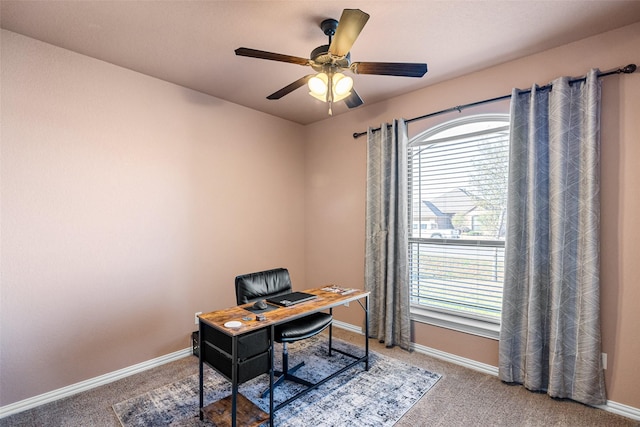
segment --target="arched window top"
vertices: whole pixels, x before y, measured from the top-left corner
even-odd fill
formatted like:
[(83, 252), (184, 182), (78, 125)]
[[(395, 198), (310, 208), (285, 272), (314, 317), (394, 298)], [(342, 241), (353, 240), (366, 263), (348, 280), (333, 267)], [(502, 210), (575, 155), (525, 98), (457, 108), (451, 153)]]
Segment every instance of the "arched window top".
[(479, 114), (457, 118), (435, 126), (430, 128), (414, 137), (409, 143), (409, 146), (415, 146), (447, 141), (453, 138), (458, 139), (466, 137), (472, 138), (483, 134), (495, 132), (503, 132), (509, 129), (509, 114)]

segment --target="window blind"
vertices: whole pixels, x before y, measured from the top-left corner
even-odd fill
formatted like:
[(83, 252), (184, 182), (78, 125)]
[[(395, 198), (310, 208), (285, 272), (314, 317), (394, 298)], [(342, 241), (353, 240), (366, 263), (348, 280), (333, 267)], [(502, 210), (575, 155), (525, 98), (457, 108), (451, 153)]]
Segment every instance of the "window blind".
[(500, 315), (504, 266), (504, 236), (506, 229), (506, 196), (509, 128), (507, 116), (472, 116), (433, 128), (411, 142), (408, 151), (409, 274), (411, 299), (413, 304), (462, 316), (497, 322)]

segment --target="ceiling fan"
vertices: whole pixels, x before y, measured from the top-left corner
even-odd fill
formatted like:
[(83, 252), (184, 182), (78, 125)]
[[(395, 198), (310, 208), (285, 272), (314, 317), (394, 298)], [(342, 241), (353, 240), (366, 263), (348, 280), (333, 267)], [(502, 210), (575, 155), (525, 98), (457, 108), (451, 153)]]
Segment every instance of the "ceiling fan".
[(310, 53), (310, 59), (242, 47), (235, 50), (236, 55), (283, 62), (312, 67), (316, 74), (308, 74), (268, 96), (267, 99), (276, 100), (307, 84), (310, 90), (310, 95), (329, 104), (329, 114), (332, 115), (332, 103), (343, 100), (348, 108), (356, 108), (364, 102), (353, 88), (353, 78), (344, 75), (342, 71), (348, 70), (355, 74), (364, 74), (415, 77), (422, 77), (427, 71), (427, 63), (362, 62), (351, 62), (350, 55), (350, 50), (369, 18), (368, 14), (358, 9), (344, 9), (339, 22), (334, 19), (325, 19), (320, 26), (325, 35), (329, 36), (329, 44), (317, 47)]

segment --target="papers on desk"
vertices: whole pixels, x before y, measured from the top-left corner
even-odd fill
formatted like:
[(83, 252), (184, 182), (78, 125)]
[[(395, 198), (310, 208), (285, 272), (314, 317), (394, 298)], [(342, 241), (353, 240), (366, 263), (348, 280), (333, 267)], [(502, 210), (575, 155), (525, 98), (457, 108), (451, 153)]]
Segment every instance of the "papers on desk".
[(340, 287), (341, 286), (336, 285), (332, 285), (321, 289), (324, 291), (336, 293), (342, 295), (347, 295), (353, 293), (357, 291), (357, 289)]

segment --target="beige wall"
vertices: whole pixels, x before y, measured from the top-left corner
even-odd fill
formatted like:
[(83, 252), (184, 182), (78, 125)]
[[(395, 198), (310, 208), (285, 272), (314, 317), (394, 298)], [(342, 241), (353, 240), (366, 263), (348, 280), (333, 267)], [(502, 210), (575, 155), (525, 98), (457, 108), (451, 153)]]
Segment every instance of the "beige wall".
[(0, 406), (88, 379), (189, 347), (189, 333), (195, 329), (194, 314), (235, 305), (233, 277), (238, 274), (287, 265), (294, 280), (304, 281), (304, 134), (301, 126), (2, 30), (1, 311)]
[[(605, 70), (630, 63), (640, 64), (640, 23), (625, 28), (458, 78), (375, 105), (366, 105), (350, 113), (307, 126), (306, 171), (306, 264), (307, 280), (312, 282), (325, 280), (358, 287), (363, 287), (364, 228), (366, 136), (354, 141), (351, 135), (399, 117), (411, 118), (459, 105), (509, 94), (513, 87), (528, 88), (534, 83), (544, 84), (561, 75), (583, 76), (592, 66)], [(610, 77), (603, 80), (602, 155), (602, 216), (602, 321), (603, 351), (609, 355), (606, 382), (610, 400), (640, 409), (640, 366), (637, 361), (640, 350), (640, 311), (637, 307), (640, 296), (640, 229), (638, 224), (640, 176), (640, 73), (619, 77)], [(498, 342), (423, 324), (413, 324), (413, 339), (416, 343), (497, 367)], [(337, 313), (338, 318), (353, 324), (361, 324), (361, 310), (354, 306)], [(422, 121), (409, 124), (410, 133), (414, 136), (433, 122)], [(505, 111), (505, 103), (483, 106), (481, 111)], [(444, 120), (459, 116), (453, 113), (433, 120)], [(466, 110), (465, 114), (481, 110)]]
[[(5, 31), (2, 35), (1, 305), (0, 406), (5, 405), (188, 347), (194, 311), (208, 311), (234, 304), (232, 279), (236, 274), (281, 265), (290, 268), (295, 283), (305, 286), (330, 282), (363, 287), (365, 155), (365, 139), (354, 140), (350, 135), (399, 116), (409, 118), (454, 106), (510, 93), (512, 87), (528, 87), (535, 82), (543, 84), (560, 75), (583, 75), (591, 66), (605, 69), (639, 61), (640, 23), (636, 25), (456, 79), (382, 103), (365, 106), (313, 125), (303, 127)], [(602, 206), (602, 314), (604, 351), (610, 356), (607, 383), (610, 400), (640, 409), (640, 370), (636, 361), (640, 350), (640, 311), (636, 307), (640, 297), (639, 229), (637, 225), (640, 145), (640, 75), (607, 78), (603, 83)], [(413, 328), (416, 343), (496, 366), (497, 342), (418, 323)], [(356, 325), (362, 324), (361, 308), (354, 304), (336, 310), (337, 319)], [(409, 128), (414, 135), (428, 124), (420, 121)]]

